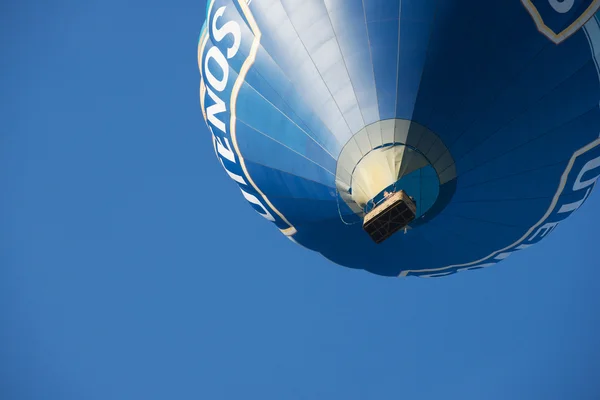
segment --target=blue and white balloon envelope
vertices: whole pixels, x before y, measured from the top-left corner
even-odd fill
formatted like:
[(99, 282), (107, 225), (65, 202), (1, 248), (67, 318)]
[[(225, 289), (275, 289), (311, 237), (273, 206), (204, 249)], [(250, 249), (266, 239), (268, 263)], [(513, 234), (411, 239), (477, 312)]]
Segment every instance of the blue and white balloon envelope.
[[(217, 156), (229, 177), (238, 183), (243, 196), (257, 212), (277, 226), (289, 239), (341, 265), (387, 276), (440, 276), (490, 266), (543, 239), (588, 199), (600, 174), (600, 22), (596, 16), (600, 0), (516, 0), (494, 1), (458, 0), (209, 0), (198, 48), (201, 106)], [(401, 189), (414, 198), (418, 215), (405, 232), (399, 232), (378, 245), (361, 228), (366, 211), (388, 189)]]

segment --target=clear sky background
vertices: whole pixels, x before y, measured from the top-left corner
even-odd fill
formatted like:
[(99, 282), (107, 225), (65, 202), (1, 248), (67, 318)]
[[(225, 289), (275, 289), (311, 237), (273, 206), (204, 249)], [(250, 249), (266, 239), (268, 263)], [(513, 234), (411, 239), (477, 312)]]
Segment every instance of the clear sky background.
[(600, 400), (600, 195), (596, 192), (584, 206), (541, 243), (491, 268), (437, 279), (390, 279), (339, 267), (285, 239), (274, 226), (255, 213), (217, 161), (199, 107), (196, 45), (206, 6), (202, 0), (142, 1), (1, 1), (0, 5), (0, 100), (0, 398), (8, 400), (301, 399), (423, 399)]

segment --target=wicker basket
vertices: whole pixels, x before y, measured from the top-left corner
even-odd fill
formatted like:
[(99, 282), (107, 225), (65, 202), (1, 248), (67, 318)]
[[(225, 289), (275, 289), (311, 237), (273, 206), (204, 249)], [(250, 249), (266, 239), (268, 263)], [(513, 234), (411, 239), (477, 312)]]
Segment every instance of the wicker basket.
[(399, 230), (404, 228), (415, 219), (416, 213), (416, 206), (414, 202), (403, 190), (394, 193), (385, 199), (382, 203), (378, 205), (364, 217), (363, 228), (370, 236), (374, 242), (381, 243)]

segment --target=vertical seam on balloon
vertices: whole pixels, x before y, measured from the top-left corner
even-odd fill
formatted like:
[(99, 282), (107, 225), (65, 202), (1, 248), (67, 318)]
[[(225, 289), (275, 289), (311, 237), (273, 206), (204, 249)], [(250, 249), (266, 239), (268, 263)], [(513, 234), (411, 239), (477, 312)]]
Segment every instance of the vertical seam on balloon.
[(393, 118), (397, 118), (398, 95), (398, 87), (400, 79), (399, 78), (399, 70), (400, 54), (400, 50), (401, 44), (400, 46), (401, 36), (401, 26), (402, 4), (402, 0), (399, 0), (398, 26), (398, 34), (397, 41), (398, 39), (397, 53), (397, 57), (396, 80), (396, 91), (394, 109), (394, 113)]
[[(394, 102), (395, 100), (394, 109), (394, 142), (395, 140), (395, 125), (397, 117), (398, 95), (399, 73), (400, 49), (401, 20), (402, 6), (402, 0), (399, 1), (398, 26), (398, 34), (397, 38), (398, 42), (397, 47), (397, 58), (396, 81), (396, 92)], [(407, 149), (403, 149), (403, 154), (400, 160), (401, 163), (403, 161), (404, 153)], [(394, 171), (396, 171), (396, 157), (394, 157)], [(395, 178), (397, 179), (402, 176), (399, 172)], [(407, 142), (408, 140), (408, 132), (410, 132), (410, 121), (409, 126), (407, 134)], [(412, 115), (410, 119), (412, 120)]]
[[(314, 60), (308, 51), (304, 42), (299, 34), (288, 13), (282, 3), (283, 10), (290, 22), (291, 27), (293, 28), (295, 33), (307, 54), (313, 65), (316, 71), (319, 75), (331, 97), (347, 127), (351, 137), (353, 137), (354, 133), (350, 127), (348, 122), (345, 117), (329, 86), (323, 77), (320, 70), (316, 65)], [(357, 101), (358, 106), (358, 98)]]
[[(281, 73), (290, 84), (293, 88), (297, 90), (296, 84), (277, 63), (271, 54), (267, 50), (264, 46), (261, 46), (263, 51), (273, 62), (277, 67)], [(316, 116), (318, 120), (327, 130), (327, 131), (331, 132), (329, 125), (323, 120), (320, 114), (317, 114)], [(267, 82), (267, 83), (284, 101), (287, 105), (291, 107), (285, 100), (284, 96), (280, 93), (272, 86)], [(333, 136), (340, 149), (345, 145), (335, 136)], [(311, 139), (320, 144), (321, 147), (323, 147), (325, 151), (329, 153), (329, 151), (325, 149), (326, 144), (321, 144), (316, 139), (309, 135), (308, 135)], [(257, 69), (256, 73), (260, 76), (264, 78), (264, 76)], [(299, 115), (295, 115), (303, 122), (305, 122)], [(299, 96), (304, 100), (306, 100), (303, 96)], [(318, 137), (317, 133), (310, 131), (313, 133)], [(249, 28), (252, 29), (252, 27)]]
[(593, 0), (584, 13), (566, 28), (557, 34), (552, 31), (545, 23), (535, 5), (529, 0), (521, 0), (522, 5), (527, 9), (534, 21), (539, 32), (543, 34), (557, 44), (565, 40), (574, 34), (592, 18), (600, 6), (600, 0)]
[[(375, 97), (377, 108), (376, 107), (378, 122), (382, 121), (381, 120), (381, 115), (379, 105), (379, 101), (377, 87), (377, 80), (375, 75), (373, 58), (372, 53), (371, 44), (368, 25), (366, 13), (366, 9), (364, 0), (361, 0), (364, 15), (365, 29), (367, 36), (366, 38), (368, 43), (369, 55), (371, 63), (371, 68), (373, 75), (373, 82), (375, 89)], [(381, 124), (379, 124), (380, 136), (383, 145), (383, 134)], [(394, 123), (394, 131), (395, 129), (395, 121)]]
[[(359, 132), (364, 128), (366, 128), (366, 123), (359, 100), (356, 94), (356, 91), (354, 87), (350, 73), (347, 66), (343, 51), (338, 40), (338, 37), (326, 4), (324, 5), (328, 18), (330, 24), (339, 50), (344, 67), (349, 78), (349, 80), (356, 102), (361, 118), (363, 126), (356, 132), (351, 132), (353, 136), (358, 132)], [(368, 132), (367, 133), (367, 137), (371, 150), (373, 147), (369, 137)]]
[[(431, 40), (432, 40), (439, 3), (436, 2), (433, 12), (433, 18), (430, 24), (426, 50), (423, 66), (420, 71), (419, 79), (419, 83), (417, 88), (417, 92), (415, 95), (413, 107), (409, 120), (409, 125), (407, 133), (407, 142), (408, 140), (408, 135), (410, 131), (410, 127), (414, 119), (414, 113), (418, 96), (423, 78), (424, 70), (427, 62), (427, 58), (429, 53)], [(442, 141), (440, 137), (436, 135), (436, 140), (433, 141), (430, 150), (437, 139), (438, 140), (446, 147), (446, 152), (449, 152), (449, 147)], [(425, 124), (426, 120), (420, 123), (415, 120), (420, 125), (428, 129), (429, 129)], [(432, 167), (435, 163), (431, 163)], [(442, 155), (446, 153), (442, 153)]]
[[(294, 125), (319, 147), (332, 158), (335, 159), (334, 155), (330, 153), (328, 149), (326, 149), (324, 144), (322, 144), (314, 138), (305, 130), (280, 109), (276, 106), (264, 96), (255, 88), (247, 83), (246, 81), (246, 85), (250, 88), (267, 103), (272, 106), (272, 108), (278, 111), (282, 116), (288, 120)], [(304, 122), (300, 116), (294, 115), (303, 122)], [(272, 139), (274, 139), (266, 134), (264, 135)], [(270, 86), (268, 82), (266, 83)], [(286, 105), (291, 106), (286, 103)], [(249, 124), (245, 124), (249, 126)]]
[(247, 73), (253, 64), (260, 44), (261, 32), (254, 19), (249, 8), (244, 0), (237, 0), (239, 5), (254, 33), (254, 38), (251, 46), (250, 53), (244, 62), (239, 72), (238, 77), (233, 86), (230, 100), (231, 110), (230, 127), (232, 142), (240, 161), (240, 165), (248, 181), (257, 192), (271, 208), (290, 228), (280, 229), (285, 235), (290, 236), (297, 232), (293, 225), (288, 221), (278, 209), (276, 209), (266, 196), (258, 187), (249, 174), (239, 148), (236, 135), (236, 107), (238, 95)]
[[(319, 136), (309, 128), (310, 134), (296, 123), (296, 122), (270, 101), (255, 88), (246, 82), (247, 86), (253, 89), (255, 93), (261, 97), (283, 116), (293, 124), (326, 153), (335, 159), (335, 156), (327, 149), (325, 144), (322, 143), (315, 138)], [(286, 105), (291, 108), (291, 106), (285, 99), (283, 95), (270, 84), (258, 70), (254, 72), (266, 81), (265, 82), (274, 92), (278, 94)], [(295, 86), (291, 79), (287, 76), (269, 53), (265, 49), (265, 52), (273, 62), (280, 70), (288, 82), (293, 86)], [(295, 117), (299, 119), (302, 123), (307, 124), (299, 115), (294, 113)], [(326, 123), (319, 116), (318, 119), (326, 128), (328, 128)], [(336, 140), (336, 141), (342, 148), (343, 144)], [(269, 136), (265, 134), (268, 138), (274, 139)], [(252, 1), (248, 1), (248, 6)], [(251, 25), (249, 29), (253, 29)], [(311, 136), (312, 133), (315, 137)]]
[[(421, 67), (419, 78), (419, 82), (417, 88), (417, 92), (415, 95), (412, 111), (410, 116), (410, 120), (413, 120), (417, 100), (421, 88), (421, 84), (423, 80), (423, 76), (425, 68), (427, 64), (427, 60), (430, 50), (430, 46), (433, 36), (439, 4), (439, 2), (436, 2), (433, 12), (433, 17), (430, 23), (429, 31), (426, 50), (422, 68)], [(426, 120), (419, 123), (425, 126)]]
[[(473, 31), (472, 26), (474, 21), (480, 20), (478, 13), (471, 13), (470, 17), (460, 26), (465, 26), (470, 28), (463, 34), (470, 35)], [(432, 116), (436, 115), (437, 109), (441, 107), (443, 108), (445, 107), (445, 103), (440, 104), (435, 102), (429, 110), (427, 116), (423, 118), (421, 124), (424, 125), (429, 121)], [(431, 29), (431, 33), (433, 33), (435, 25), (435, 19), (432, 23)], [(429, 54), (429, 40), (428, 42), (427, 54)], [(434, 12), (438, 13), (437, 12), (437, 4)], [(422, 76), (419, 84), (419, 88), (422, 81)], [(447, 79), (452, 79), (455, 77), (453, 76)], [(431, 35), (429, 39), (431, 41)], [(435, 13), (433, 17), (435, 18)]]
[[(325, 144), (316, 139), (320, 136), (315, 132), (314, 132), (309, 128), (310, 133), (305, 130), (301, 127), (291, 118), (259, 92), (255, 87), (246, 82), (246, 85), (254, 90), (256, 94), (260, 96), (276, 110), (293, 124), (326, 153), (335, 159), (335, 156), (327, 149)], [(264, 79), (266, 84), (275, 92), (288, 107), (292, 108), (290, 104), (286, 100), (283, 94), (282, 94), (265, 79), (264, 75), (259, 72), (261, 71), (254, 71), (257, 75)], [(279, 69), (287, 81), (293, 86), (296, 86), (275, 61), (273, 58), (263, 47), (264, 53), (268, 55), (268, 56)], [(308, 126), (303, 118), (299, 115), (294, 113), (295, 117), (300, 121)], [(318, 120), (322, 123), (324, 127), (328, 129), (327, 124), (318, 115)], [(336, 140), (340, 147), (343, 147), (343, 144)]]
[(569, 174), (571, 171), (577, 158), (591, 150), (600, 144), (600, 138), (599, 138), (576, 151), (572, 156), (566, 168), (561, 177), (558, 189), (554, 196), (550, 206), (542, 218), (534, 225), (519, 239), (512, 244), (500, 250), (494, 251), (489, 255), (478, 260), (468, 263), (451, 265), (441, 268), (417, 270), (409, 270), (403, 271), (398, 275), (401, 277), (406, 276), (412, 272), (436, 272), (443, 271), (455, 268), (466, 267), (472, 266), (492, 258), (503, 252), (513, 249), (526, 240), (533, 232), (537, 228), (547, 220), (555, 209), (559, 199), (566, 185)]
[[(274, 142), (296, 154), (310, 162), (316, 165), (331, 175), (335, 177), (335, 173), (329, 170), (314, 160), (311, 159), (302, 154), (283, 143), (271, 137), (265, 133), (258, 129), (250, 125), (244, 121), (238, 118), (235, 120), (242, 123), (247, 126), (247, 127), (264, 136), (270, 140)], [(301, 178), (305, 179), (304, 177)]]

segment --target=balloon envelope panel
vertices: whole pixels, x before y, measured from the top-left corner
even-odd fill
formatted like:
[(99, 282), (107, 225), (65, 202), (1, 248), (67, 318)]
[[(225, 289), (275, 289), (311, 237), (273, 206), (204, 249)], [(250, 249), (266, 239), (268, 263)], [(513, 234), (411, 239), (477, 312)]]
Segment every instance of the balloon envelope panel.
[[(212, 133), (217, 156), (252, 207), (294, 241), (341, 265), (387, 276), (444, 276), (460, 270), (490, 266), (541, 240), (588, 198), (600, 173), (600, 83), (598, 65), (600, 50), (600, 25), (595, 15), (600, 1), (575, 1), (569, 11), (557, 11), (549, 2), (529, 1), (482, 2), (473, 0), (211, 0), (197, 50), (201, 75), (200, 95), (203, 114)], [(420, 153), (430, 164), (391, 183), (415, 194), (420, 211), (405, 233), (397, 233), (381, 244), (375, 244), (362, 229), (363, 206), (352, 201), (352, 178), (361, 161), (378, 148), (400, 145)], [(396, 163), (389, 170), (402, 170)]]

